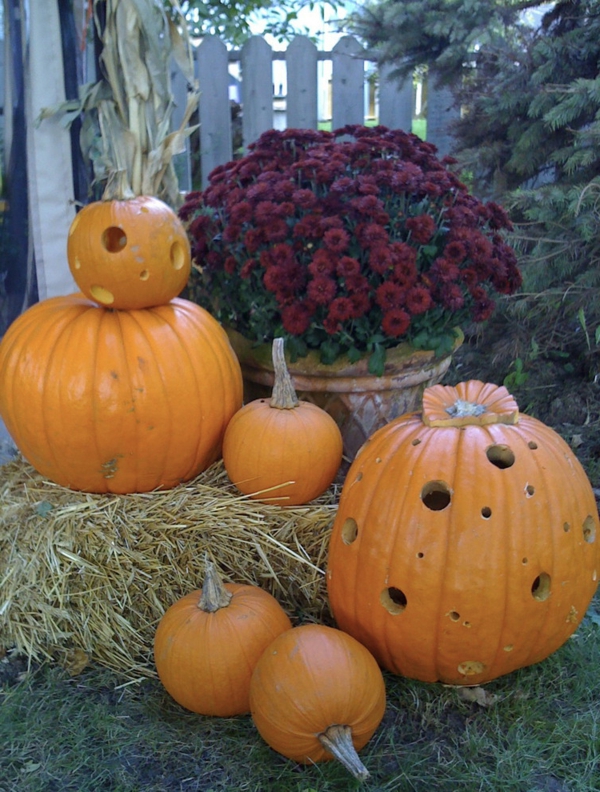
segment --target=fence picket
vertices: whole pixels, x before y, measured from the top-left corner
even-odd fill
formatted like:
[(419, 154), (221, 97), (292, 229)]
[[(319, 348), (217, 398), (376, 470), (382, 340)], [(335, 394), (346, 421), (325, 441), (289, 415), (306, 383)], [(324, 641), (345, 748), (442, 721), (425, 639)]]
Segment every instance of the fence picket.
[(332, 63), (332, 128), (336, 129), (347, 124), (364, 124), (364, 61), (363, 50), (359, 42), (353, 36), (343, 36), (333, 48), (331, 55)]
[(291, 128), (316, 129), (318, 124), (318, 97), (317, 93), (318, 71), (318, 55), (316, 45), (306, 36), (297, 36), (290, 43), (286, 52), (287, 90), (286, 108), (287, 112), (287, 126)]
[(253, 36), (244, 43), (241, 52), (242, 80), (242, 99), (243, 109), (242, 124), (244, 145), (254, 141), (265, 131), (273, 128), (273, 87), (272, 64), (272, 49), (262, 37)]
[(228, 67), (229, 59), (226, 45), (216, 36), (206, 36), (196, 50), (196, 65), (200, 86), (199, 108), (200, 124), (199, 136), (200, 142), (200, 156), (203, 188), (207, 185), (209, 173), (216, 167), (232, 159), (232, 147), (231, 114), (229, 96), (229, 76)]

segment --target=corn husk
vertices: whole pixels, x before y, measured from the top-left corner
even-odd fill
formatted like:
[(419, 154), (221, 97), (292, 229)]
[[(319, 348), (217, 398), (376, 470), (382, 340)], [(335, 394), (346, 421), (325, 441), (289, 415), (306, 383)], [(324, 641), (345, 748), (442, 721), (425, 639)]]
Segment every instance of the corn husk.
[(325, 593), (324, 570), (330, 531), (337, 506), (338, 484), (307, 506), (288, 508), (254, 501), (237, 493), (219, 461), (194, 480), (167, 491), (119, 496), (75, 492), (47, 481), (19, 456), (0, 468), (0, 646), (15, 648), (37, 662), (46, 659), (64, 663), (75, 673), (90, 661), (106, 666), (128, 679), (155, 676), (152, 647), (155, 629), (166, 608), (187, 592), (202, 587), (205, 555), (216, 564), (225, 580), (262, 586), (276, 597), (295, 624), (301, 621), (331, 622)]

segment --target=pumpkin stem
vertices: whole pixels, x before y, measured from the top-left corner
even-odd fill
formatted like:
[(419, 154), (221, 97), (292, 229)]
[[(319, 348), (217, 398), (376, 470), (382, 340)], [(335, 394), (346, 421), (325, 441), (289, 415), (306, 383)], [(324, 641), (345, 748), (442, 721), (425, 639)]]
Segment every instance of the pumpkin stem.
[(488, 409), (485, 405), (474, 402), (470, 402), (462, 399), (457, 399), (454, 403), (446, 408), (446, 412), (452, 417), (460, 418), (472, 416), (476, 417), (481, 415)]
[(369, 772), (360, 759), (352, 742), (352, 735), (350, 726), (344, 725), (332, 725), (323, 732), (317, 735), (318, 738), (323, 747), (328, 751), (356, 778), (360, 780), (365, 780), (370, 777)]
[(205, 564), (205, 577), (202, 589), (202, 594), (198, 606), (202, 610), (209, 613), (213, 613), (220, 609), (228, 606), (232, 597), (231, 592), (227, 591), (213, 563), (206, 559)]
[(299, 403), (292, 380), (286, 365), (284, 353), (284, 338), (274, 338), (272, 346), (272, 358), (274, 370), (274, 381), (270, 406), (279, 409), (294, 409)]

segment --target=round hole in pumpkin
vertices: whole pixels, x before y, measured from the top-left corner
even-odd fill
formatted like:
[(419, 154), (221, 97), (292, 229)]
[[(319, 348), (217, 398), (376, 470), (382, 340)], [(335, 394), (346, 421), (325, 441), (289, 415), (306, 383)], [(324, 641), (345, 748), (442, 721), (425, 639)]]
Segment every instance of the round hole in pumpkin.
[(127, 245), (127, 237), (124, 231), (117, 226), (110, 226), (103, 231), (101, 239), (101, 242), (104, 248), (110, 253), (117, 253), (122, 251)]
[(538, 447), (537, 443), (536, 443), (533, 441), (529, 441), (528, 443), (528, 447), (532, 450), (536, 450)]
[(528, 563), (528, 558), (526, 557), (525, 556), (522, 560), (522, 564), (525, 565), (529, 564)]
[(397, 615), (405, 610), (407, 606), (407, 598), (403, 591), (395, 587), (390, 587), (383, 590), (380, 596), (381, 603), (388, 612), (393, 615)]
[(422, 559), (424, 557), (424, 553), (423, 552), (419, 552), (415, 555), (417, 555), (417, 558)]
[(588, 515), (583, 523), (583, 534), (584, 540), (588, 543), (594, 543), (596, 536), (596, 527), (595, 522), (592, 516)]
[(456, 622), (460, 620), (460, 615), (458, 612), (454, 611), (450, 611), (448, 614), (451, 620)]
[(525, 488), (525, 494), (527, 498), (528, 498), (532, 497), (535, 493), (535, 488), (532, 484), (527, 484)]
[(486, 506), (481, 509), (481, 514), (484, 519), (488, 519), (492, 516), (492, 511), (490, 507)]
[(545, 601), (550, 596), (551, 590), (551, 577), (546, 573), (542, 573), (536, 577), (531, 587), (532, 596), (538, 601)]
[(507, 445), (501, 444), (497, 444), (489, 447), (486, 451), (486, 455), (489, 461), (495, 466), (500, 469), (506, 469), (512, 466), (515, 461), (515, 456), (512, 450)]
[(95, 300), (103, 305), (111, 305), (114, 301), (114, 295), (108, 290), (103, 287), (96, 285), (90, 286), (90, 292), (94, 300)]
[(176, 241), (171, 246), (170, 254), (170, 258), (174, 269), (179, 270), (183, 268), (186, 262), (185, 250), (183, 246), (180, 242)]
[(379, 457), (378, 456), (375, 460), (376, 465), (377, 464), (381, 463), (382, 459)]
[(342, 526), (341, 533), (342, 540), (345, 544), (349, 545), (353, 543), (356, 539), (358, 534), (358, 527), (356, 521), (352, 518), (346, 518)]
[(417, 438), (413, 440), (411, 444), (414, 446), (416, 446), (420, 444), (421, 442), (422, 441), (418, 438)]
[(446, 508), (451, 503), (451, 490), (445, 482), (441, 481), (430, 481), (425, 484), (421, 492), (421, 498), (425, 506), (432, 511), (440, 511)]
[(150, 272), (148, 270), (144, 270), (142, 271), (141, 271), (139, 276), (141, 281), (146, 281), (148, 280), (150, 276)]
[(74, 261), (74, 268), (78, 270), (79, 269), (81, 268), (81, 263), (79, 258), (77, 256)]
[(471, 624), (470, 621), (466, 620), (463, 622), (463, 626), (467, 628), (471, 628)]
[(564, 522), (563, 525), (563, 529), (565, 533), (569, 532), (571, 527), (569, 523), (568, 522)]

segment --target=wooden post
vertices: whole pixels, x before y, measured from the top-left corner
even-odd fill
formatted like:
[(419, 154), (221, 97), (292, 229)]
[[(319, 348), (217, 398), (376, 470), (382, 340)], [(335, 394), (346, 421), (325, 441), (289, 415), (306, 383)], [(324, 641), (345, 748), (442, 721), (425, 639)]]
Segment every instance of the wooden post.
[(273, 128), (273, 104), (272, 49), (261, 36), (253, 36), (244, 43), (241, 52), (242, 80), (242, 104), (243, 112), (242, 119), (243, 141), (245, 147), (256, 140), (263, 132)]
[(379, 104), (379, 123), (391, 129), (401, 129), (406, 132), (411, 132), (412, 124), (414, 101), (414, 90), (412, 76), (407, 77), (402, 81), (390, 75), (394, 68), (387, 64), (380, 67)]
[(332, 50), (332, 128), (336, 129), (347, 124), (364, 124), (364, 63), (362, 47), (353, 36), (343, 36)]
[(232, 154), (231, 113), (229, 95), (228, 55), (226, 45), (216, 36), (207, 36), (202, 41), (196, 52), (196, 64), (199, 81), (200, 153), (202, 180), (202, 188), (207, 187), (209, 174), (214, 168), (231, 160)]
[(289, 45), (286, 54), (287, 80), (287, 95), (286, 99), (287, 121), (287, 128), (317, 129), (318, 121), (317, 96), (317, 67), (318, 59), (317, 48), (309, 38), (304, 36), (296, 36)]
[(451, 89), (445, 86), (440, 86), (437, 82), (435, 71), (430, 69), (428, 76), (427, 111), (427, 128), (426, 141), (432, 143), (438, 148), (437, 156), (441, 158), (446, 155), (451, 153), (454, 143), (453, 135), (448, 131), (451, 123), (460, 117), (460, 110), (456, 107)]

